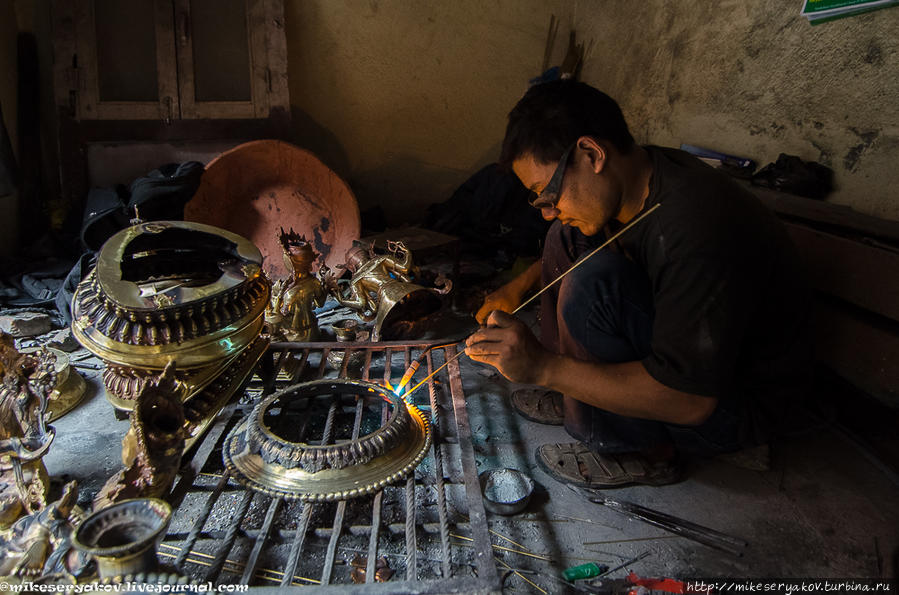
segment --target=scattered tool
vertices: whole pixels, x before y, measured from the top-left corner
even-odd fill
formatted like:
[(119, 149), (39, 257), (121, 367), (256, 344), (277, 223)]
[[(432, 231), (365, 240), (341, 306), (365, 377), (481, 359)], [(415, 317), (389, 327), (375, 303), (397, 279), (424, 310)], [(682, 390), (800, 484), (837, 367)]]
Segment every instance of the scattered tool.
[(631, 518), (637, 519), (672, 533), (735, 556), (742, 556), (743, 550), (749, 545), (746, 541), (676, 517), (632, 503), (613, 500), (604, 496), (597, 496), (587, 490), (582, 490), (590, 501), (607, 507)]
[(583, 564), (567, 568), (562, 573), (562, 577), (568, 581), (573, 581), (581, 579), (587, 579), (599, 576), (600, 574), (605, 573), (610, 569), (607, 565), (590, 562), (590, 563)]
[[(516, 308), (511, 314), (514, 315), (535, 299), (570, 273), (598, 252), (616, 240), (622, 235), (658, 208), (662, 203), (658, 203), (631, 221), (620, 230), (598, 247), (572, 265), (572, 266)], [(446, 360), (444, 364), (437, 368), (406, 393), (406, 398), (413, 393), (428, 380), (439, 372), (450, 363), (465, 353), (464, 348), (454, 356)], [(408, 384), (418, 367), (421, 355), (404, 374), (398, 388), (394, 391), (396, 395), (401, 395), (401, 388)]]

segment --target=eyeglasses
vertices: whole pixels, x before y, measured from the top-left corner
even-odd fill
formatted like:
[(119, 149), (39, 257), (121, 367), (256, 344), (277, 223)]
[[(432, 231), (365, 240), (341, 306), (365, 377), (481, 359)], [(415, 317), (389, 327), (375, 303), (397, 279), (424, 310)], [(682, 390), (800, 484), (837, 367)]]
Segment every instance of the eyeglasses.
[(538, 209), (547, 208), (554, 208), (560, 199), (562, 185), (569, 157), (577, 143), (573, 143), (565, 151), (562, 155), (554, 172), (550, 180), (543, 190), (540, 194), (535, 194), (529, 201), (530, 205)]

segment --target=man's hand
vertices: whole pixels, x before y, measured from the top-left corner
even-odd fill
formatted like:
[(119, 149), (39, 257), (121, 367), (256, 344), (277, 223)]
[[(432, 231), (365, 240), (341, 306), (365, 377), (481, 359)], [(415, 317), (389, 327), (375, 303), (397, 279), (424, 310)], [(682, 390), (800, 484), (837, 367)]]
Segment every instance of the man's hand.
[(525, 384), (539, 384), (543, 376), (542, 372), (551, 359), (551, 354), (545, 350), (523, 322), (502, 311), (496, 310), (487, 315), (486, 321), (488, 326), (479, 330), (466, 340), (466, 354), (473, 360), (491, 365), (510, 381)]
[(486, 296), (483, 303), (475, 315), (477, 322), (481, 325), (487, 324), (487, 319), (491, 312), (498, 311), (509, 313), (513, 312), (520, 304), (522, 300), (522, 295), (513, 285), (504, 285)]

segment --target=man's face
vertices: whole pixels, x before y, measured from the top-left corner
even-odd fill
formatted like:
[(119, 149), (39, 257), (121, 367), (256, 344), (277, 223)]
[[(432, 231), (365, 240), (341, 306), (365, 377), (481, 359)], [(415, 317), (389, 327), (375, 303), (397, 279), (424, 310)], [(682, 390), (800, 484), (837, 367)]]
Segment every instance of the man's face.
[[(602, 175), (596, 165), (596, 160), (580, 148), (575, 147), (566, 168), (558, 200), (554, 206), (544, 206), (540, 208), (543, 218), (547, 220), (557, 219), (563, 224), (574, 226), (587, 236), (596, 235), (617, 212), (620, 201), (620, 194), (607, 176)], [(550, 181), (558, 165), (557, 163), (544, 163), (536, 161), (531, 154), (513, 161), (513, 170), (522, 183), (531, 191), (540, 194)]]

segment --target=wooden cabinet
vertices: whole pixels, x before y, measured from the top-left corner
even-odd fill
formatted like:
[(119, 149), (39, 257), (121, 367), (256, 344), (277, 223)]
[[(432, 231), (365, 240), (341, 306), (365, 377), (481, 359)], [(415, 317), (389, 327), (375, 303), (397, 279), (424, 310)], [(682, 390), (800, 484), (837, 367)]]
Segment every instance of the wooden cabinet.
[(76, 120), (150, 120), (266, 118), (275, 108), (289, 109), (283, 7), (282, 0), (74, 0), (57, 0), (54, 5), (57, 104), (68, 110)]
[(192, 144), (231, 146), (250, 140), (268, 138), (290, 140), (290, 112), (283, 0), (52, 0), (54, 93), (56, 106), (61, 200), (78, 214), (93, 180), (89, 173), (96, 164), (88, 163), (96, 147), (117, 151), (114, 168), (122, 164), (122, 183), (129, 181), (125, 173), (137, 160), (135, 147), (152, 149), (160, 164), (180, 160), (167, 147), (190, 148)]

